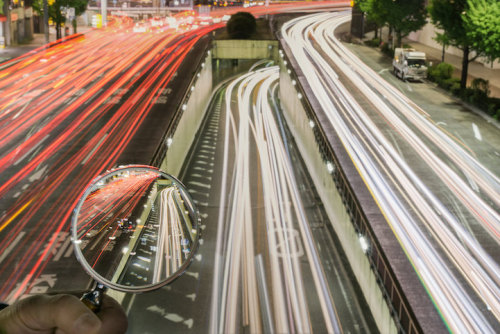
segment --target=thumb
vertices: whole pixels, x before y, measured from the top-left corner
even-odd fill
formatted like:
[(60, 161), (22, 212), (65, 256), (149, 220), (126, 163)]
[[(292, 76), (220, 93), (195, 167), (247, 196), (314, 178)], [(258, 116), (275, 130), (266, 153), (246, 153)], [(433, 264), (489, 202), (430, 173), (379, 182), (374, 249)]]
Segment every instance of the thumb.
[(52, 296), (38, 295), (21, 300), (3, 310), (0, 314), (0, 321), (1, 327), (8, 333), (41, 333), (45, 330), (50, 333), (57, 329), (65, 333), (84, 334), (91, 334), (98, 333), (101, 326), (101, 322), (97, 316), (91, 311), (76, 297), (69, 295), (58, 295)]

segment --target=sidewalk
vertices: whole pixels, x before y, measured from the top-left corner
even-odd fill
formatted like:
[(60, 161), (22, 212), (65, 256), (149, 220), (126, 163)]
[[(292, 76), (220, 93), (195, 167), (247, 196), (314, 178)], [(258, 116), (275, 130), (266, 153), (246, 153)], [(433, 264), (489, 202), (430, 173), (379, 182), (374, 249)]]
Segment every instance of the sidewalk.
[[(35, 33), (32, 40), (27, 42), (15, 45), (8, 46), (4, 48), (0, 48), (0, 63), (24, 55), (30, 51), (43, 46), (46, 45), (45, 40), (45, 33)], [(93, 29), (92, 27), (86, 26), (77, 26), (77, 33), (85, 33)], [(56, 41), (56, 34), (54, 28), (50, 28), (49, 37), (49, 43)], [(64, 30), (63, 32), (62, 32), (64, 37)]]

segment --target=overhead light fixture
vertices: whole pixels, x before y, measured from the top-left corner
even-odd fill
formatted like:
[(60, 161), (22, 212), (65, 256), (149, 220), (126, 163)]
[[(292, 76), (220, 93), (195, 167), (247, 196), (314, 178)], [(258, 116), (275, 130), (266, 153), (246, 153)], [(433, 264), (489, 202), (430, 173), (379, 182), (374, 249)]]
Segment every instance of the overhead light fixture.
[(326, 166), (328, 171), (330, 174), (333, 173), (334, 169), (335, 171), (335, 167), (331, 162), (327, 162)]
[(369, 243), (366, 237), (360, 234), (359, 236), (359, 240), (361, 247), (362, 251), (366, 254), (368, 252), (369, 248)]

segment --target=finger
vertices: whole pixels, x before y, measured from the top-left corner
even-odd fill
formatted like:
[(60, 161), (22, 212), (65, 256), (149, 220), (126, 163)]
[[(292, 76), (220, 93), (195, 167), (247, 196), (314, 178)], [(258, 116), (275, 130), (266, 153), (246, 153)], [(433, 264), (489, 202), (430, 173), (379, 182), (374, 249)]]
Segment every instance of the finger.
[(101, 320), (102, 325), (99, 334), (122, 334), (126, 332), (128, 326), (128, 322), (127, 317), (123, 309), (119, 303), (114, 299), (108, 295), (104, 295), (103, 298), (101, 308), (97, 315)]
[(24, 299), (10, 306), (3, 311), (10, 311), (4, 319), (6, 322), (7, 333), (28, 333), (59, 329), (61, 331), (66, 333), (83, 334), (97, 334), (101, 326), (99, 318), (94, 314), (82, 303), (76, 297), (68, 295), (61, 295), (51, 296), (39, 295)]

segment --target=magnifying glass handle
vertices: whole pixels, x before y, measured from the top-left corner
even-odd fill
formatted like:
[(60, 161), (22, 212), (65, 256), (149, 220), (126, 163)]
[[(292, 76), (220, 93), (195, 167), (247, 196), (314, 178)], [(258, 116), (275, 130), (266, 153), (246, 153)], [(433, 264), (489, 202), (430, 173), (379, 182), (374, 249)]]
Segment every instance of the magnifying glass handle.
[(94, 288), (90, 291), (84, 293), (80, 299), (87, 307), (95, 313), (99, 312), (100, 308), (101, 308), (103, 296), (107, 289), (105, 286), (99, 283), (95, 282)]

